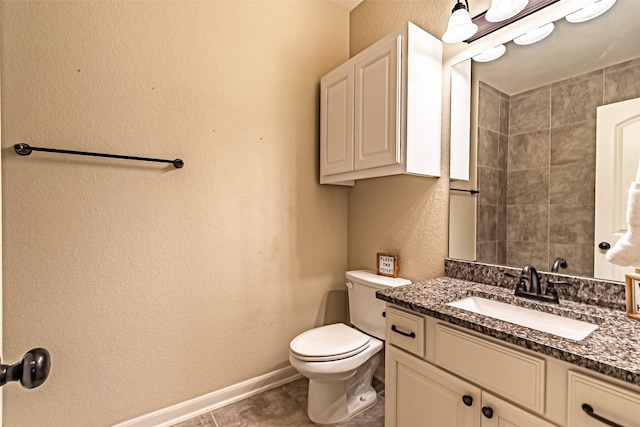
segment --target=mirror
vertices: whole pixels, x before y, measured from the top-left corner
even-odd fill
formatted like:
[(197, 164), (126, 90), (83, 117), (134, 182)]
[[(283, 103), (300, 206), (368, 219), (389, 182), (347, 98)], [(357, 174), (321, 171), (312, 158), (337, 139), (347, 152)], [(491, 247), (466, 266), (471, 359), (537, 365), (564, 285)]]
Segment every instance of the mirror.
[(550, 271), (557, 257), (567, 259), (568, 268), (560, 268), (559, 273), (593, 277), (594, 246), (595, 162), (596, 106), (640, 97), (640, 27), (634, 21), (640, 12), (640, 2), (633, 0), (618, 0), (612, 9), (594, 20), (573, 25), (563, 19), (555, 22), (555, 30), (549, 37), (533, 45), (519, 46), (512, 42), (506, 43), (507, 51), (502, 58), (490, 63), (472, 63), (472, 109), (477, 111), (476, 127), (472, 128), (472, 135), (477, 136), (477, 195), (456, 195), (456, 197), (476, 197), (476, 227), (475, 256), (477, 261), (519, 267), (532, 263), (540, 270)]

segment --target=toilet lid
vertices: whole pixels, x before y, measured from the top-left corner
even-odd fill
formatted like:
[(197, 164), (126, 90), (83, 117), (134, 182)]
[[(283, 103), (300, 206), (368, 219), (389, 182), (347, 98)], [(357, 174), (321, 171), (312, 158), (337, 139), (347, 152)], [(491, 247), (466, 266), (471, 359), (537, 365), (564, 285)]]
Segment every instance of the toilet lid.
[(370, 341), (370, 337), (363, 333), (342, 323), (337, 323), (312, 329), (299, 335), (291, 341), (290, 348), (293, 353), (301, 360), (325, 361), (341, 359), (352, 356), (361, 352), (368, 348)]

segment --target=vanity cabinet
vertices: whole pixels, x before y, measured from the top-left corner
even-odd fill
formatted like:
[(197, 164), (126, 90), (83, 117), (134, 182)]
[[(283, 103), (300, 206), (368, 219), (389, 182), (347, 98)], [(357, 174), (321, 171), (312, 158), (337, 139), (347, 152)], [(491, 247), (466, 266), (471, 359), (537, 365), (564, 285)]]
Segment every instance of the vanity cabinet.
[[(499, 341), (393, 305), (387, 305), (385, 385), (386, 390), (385, 427), (471, 427), (496, 427), (500, 426), (521, 427), (600, 427), (604, 425), (631, 427), (640, 427), (640, 389), (566, 363), (534, 352), (523, 350)], [(586, 403), (591, 408), (592, 416), (583, 408)]]
[(500, 426), (525, 427), (554, 427), (554, 425), (506, 401), (427, 362), (389, 345), (386, 351), (386, 388), (385, 427), (409, 427), (422, 426), (445, 427), (496, 427)]
[(442, 70), (442, 42), (413, 24), (408, 22), (404, 27), (369, 47), (329, 73), (321, 79), (320, 114), (320, 182), (326, 184), (353, 185), (355, 180), (404, 173), (440, 177)]
[(444, 427), (448, 426), (463, 427), (480, 427), (480, 412), (481, 390), (474, 386), (426, 362), (392, 346), (388, 346), (385, 355), (385, 427), (408, 427), (425, 426)]
[(570, 371), (568, 376), (569, 392), (568, 427), (601, 427), (605, 425), (616, 425), (634, 427), (640, 426), (640, 394), (630, 391), (576, 372)]

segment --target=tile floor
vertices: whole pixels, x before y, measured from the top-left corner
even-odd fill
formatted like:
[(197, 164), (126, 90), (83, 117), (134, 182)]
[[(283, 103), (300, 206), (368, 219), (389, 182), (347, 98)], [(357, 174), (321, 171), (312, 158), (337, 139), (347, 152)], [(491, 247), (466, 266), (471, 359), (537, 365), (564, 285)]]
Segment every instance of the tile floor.
[[(308, 380), (304, 377), (292, 382), (250, 397), (177, 424), (172, 427), (308, 427), (317, 425), (309, 420), (306, 414)], [(374, 406), (345, 422), (338, 424), (342, 427), (384, 427), (384, 384), (374, 379), (374, 386), (378, 393), (378, 400)]]

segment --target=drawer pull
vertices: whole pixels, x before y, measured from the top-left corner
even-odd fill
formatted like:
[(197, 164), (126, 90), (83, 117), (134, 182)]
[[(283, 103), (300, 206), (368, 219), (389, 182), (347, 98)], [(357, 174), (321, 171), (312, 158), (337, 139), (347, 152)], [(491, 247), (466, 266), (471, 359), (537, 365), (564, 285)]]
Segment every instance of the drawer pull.
[(481, 411), (484, 416), (489, 419), (493, 418), (493, 409), (490, 407), (482, 407)]
[(473, 397), (469, 395), (465, 395), (461, 397), (463, 402), (466, 406), (472, 406), (473, 402)]
[(396, 325), (392, 325), (391, 328), (392, 331), (404, 336), (412, 338), (412, 339), (416, 337), (416, 334), (413, 332), (409, 333), (401, 331), (397, 329)]
[(589, 416), (595, 419), (608, 426), (615, 427), (623, 427), (623, 426), (607, 419), (599, 415), (595, 414), (594, 409), (589, 404), (583, 403), (582, 406), (583, 411)]

